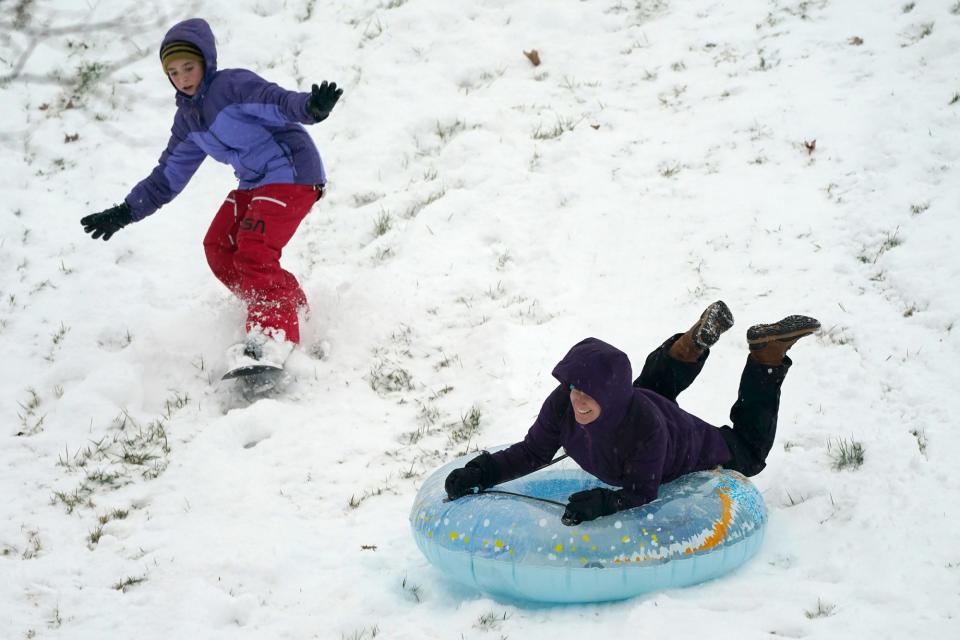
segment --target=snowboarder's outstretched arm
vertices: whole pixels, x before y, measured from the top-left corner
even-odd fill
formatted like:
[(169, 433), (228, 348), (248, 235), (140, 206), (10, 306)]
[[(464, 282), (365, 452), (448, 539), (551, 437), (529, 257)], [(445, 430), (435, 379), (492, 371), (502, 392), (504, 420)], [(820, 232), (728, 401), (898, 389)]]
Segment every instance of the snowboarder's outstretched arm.
[(315, 124), (327, 118), (343, 93), (343, 89), (337, 87), (336, 83), (323, 82), (319, 85), (314, 84), (310, 93), (289, 91), (272, 82), (267, 81), (251, 71), (242, 69), (232, 69), (220, 73), (229, 84), (231, 107), (265, 122), (279, 124), (290, 122), (305, 124)]
[(81, 221), (85, 232), (91, 234), (92, 238), (108, 240), (118, 231), (129, 224), (138, 221), (151, 214), (172, 200), (187, 184), (206, 156), (206, 153), (187, 137), (185, 125), (181, 122), (179, 114), (175, 120), (169, 141), (156, 166), (149, 176), (136, 185), (122, 203), (100, 212), (83, 217)]
[(167, 147), (160, 157), (158, 163), (149, 176), (136, 185), (125, 199), (126, 204), (130, 207), (134, 221), (138, 221), (151, 214), (172, 200), (184, 189), (207, 155), (188, 135), (189, 130), (183, 120), (184, 116), (178, 111)]

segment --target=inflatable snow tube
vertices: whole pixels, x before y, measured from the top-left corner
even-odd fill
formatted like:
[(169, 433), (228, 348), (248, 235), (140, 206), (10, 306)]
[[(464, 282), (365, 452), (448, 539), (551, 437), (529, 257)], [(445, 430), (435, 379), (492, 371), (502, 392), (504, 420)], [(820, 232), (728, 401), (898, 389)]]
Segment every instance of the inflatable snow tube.
[[(472, 454), (453, 461), (435, 471), (424, 483), (416, 497), (410, 516), (414, 539), (426, 558), (446, 575), (462, 583), (494, 595), (522, 601), (565, 603), (619, 600), (660, 589), (687, 586), (723, 575), (745, 563), (761, 547), (766, 521), (766, 508), (760, 492), (741, 474), (728, 470), (694, 472), (663, 485), (655, 502), (572, 527), (560, 523), (563, 507), (527, 498), (491, 493), (472, 494), (455, 501), (445, 501), (444, 481), (448, 473), (473, 458)], [(495, 487), (500, 489), (564, 503), (576, 491), (605, 485), (569, 460)]]

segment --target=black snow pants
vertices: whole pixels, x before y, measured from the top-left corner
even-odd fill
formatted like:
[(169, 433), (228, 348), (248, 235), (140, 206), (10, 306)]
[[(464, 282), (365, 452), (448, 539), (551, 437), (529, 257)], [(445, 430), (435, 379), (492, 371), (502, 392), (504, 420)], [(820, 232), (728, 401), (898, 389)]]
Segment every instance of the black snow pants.
[[(747, 476), (757, 475), (766, 465), (765, 461), (775, 440), (780, 397), (780, 388), (792, 362), (787, 356), (779, 367), (767, 367), (748, 357), (741, 376), (737, 400), (731, 408), (730, 417), (733, 427), (727, 426), (720, 427), (721, 433), (731, 454), (731, 459), (722, 466), (741, 472)], [(648, 356), (639, 377), (633, 382), (633, 386), (651, 390), (676, 403), (678, 395), (693, 382), (702, 369), (709, 355), (709, 350), (705, 351), (695, 363), (682, 362), (669, 356), (670, 347), (683, 334), (675, 334)]]

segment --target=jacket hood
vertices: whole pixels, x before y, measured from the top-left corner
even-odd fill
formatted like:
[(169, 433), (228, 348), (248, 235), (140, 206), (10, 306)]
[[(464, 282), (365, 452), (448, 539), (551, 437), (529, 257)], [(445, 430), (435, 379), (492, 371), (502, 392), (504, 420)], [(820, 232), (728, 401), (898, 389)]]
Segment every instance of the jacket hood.
[(217, 54), (215, 38), (210, 25), (202, 18), (191, 18), (178, 23), (169, 29), (164, 38), (158, 51), (158, 55), (168, 43), (176, 41), (186, 41), (198, 47), (204, 56), (204, 77), (202, 85), (206, 86), (213, 77), (217, 70)]
[(573, 346), (553, 370), (552, 375), (565, 386), (572, 385), (592, 397), (601, 406), (601, 414), (595, 423), (585, 426), (592, 429), (601, 429), (618, 425), (626, 414), (633, 397), (632, 376), (632, 368), (629, 359), (625, 353), (601, 340), (591, 337), (585, 339)]

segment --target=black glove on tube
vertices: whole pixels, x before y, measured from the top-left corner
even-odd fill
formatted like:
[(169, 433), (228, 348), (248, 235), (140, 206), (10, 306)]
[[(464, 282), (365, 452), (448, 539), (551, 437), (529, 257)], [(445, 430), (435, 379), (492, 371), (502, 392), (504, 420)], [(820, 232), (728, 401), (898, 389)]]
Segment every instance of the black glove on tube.
[(571, 526), (603, 516), (612, 514), (622, 509), (622, 492), (603, 488), (595, 488), (588, 490), (577, 492), (571, 495), (561, 520), (563, 524)]
[(499, 471), (492, 455), (485, 451), (480, 455), (470, 461), (462, 468), (456, 469), (450, 472), (445, 481), (445, 488), (449, 500), (455, 500), (476, 490), (484, 489), (494, 485), (499, 481)]

